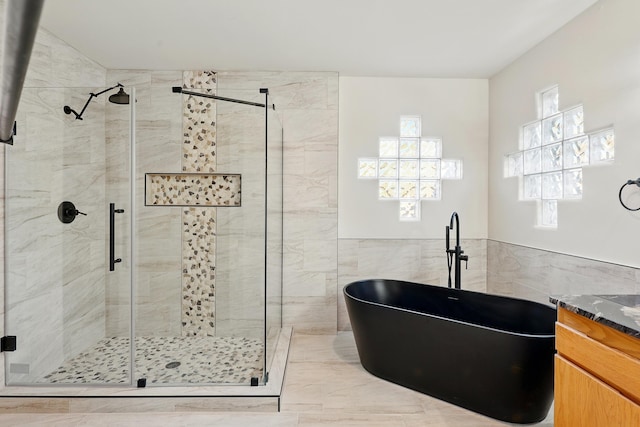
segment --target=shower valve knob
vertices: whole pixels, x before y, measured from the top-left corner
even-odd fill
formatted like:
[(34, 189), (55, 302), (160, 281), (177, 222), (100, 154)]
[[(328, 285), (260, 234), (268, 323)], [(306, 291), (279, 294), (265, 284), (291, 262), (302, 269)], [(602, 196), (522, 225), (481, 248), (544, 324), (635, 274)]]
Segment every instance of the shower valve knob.
[(87, 214), (78, 210), (72, 202), (68, 201), (64, 201), (58, 206), (57, 213), (58, 217), (61, 222), (66, 224), (74, 221), (77, 215), (87, 216)]

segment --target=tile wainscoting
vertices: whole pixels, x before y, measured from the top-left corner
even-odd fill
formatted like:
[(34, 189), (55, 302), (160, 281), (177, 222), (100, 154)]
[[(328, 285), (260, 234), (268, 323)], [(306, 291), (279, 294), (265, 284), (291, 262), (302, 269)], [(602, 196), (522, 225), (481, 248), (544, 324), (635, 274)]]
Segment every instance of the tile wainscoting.
[[(349, 283), (358, 280), (381, 278), (401, 280), (436, 285), (447, 286), (448, 273), (444, 239), (415, 239), (409, 240), (397, 239), (339, 239), (338, 244), (338, 331), (351, 330), (342, 292), (342, 288)], [(463, 239), (460, 244), (469, 258), (468, 269), (462, 271), (463, 289), (486, 292), (487, 241), (483, 239)]]
[[(462, 288), (471, 290), (511, 296), (549, 304), (549, 294), (635, 294), (640, 292), (640, 269), (487, 239), (464, 239), (461, 245), (470, 258), (468, 270), (462, 270)], [(444, 241), (438, 239), (410, 240), (360, 239), (338, 239), (338, 331), (351, 330), (341, 288), (352, 281), (376, 278), (385, 278), (447, 286), (447, 266), (444, 251)]]
[(573, 295), (578, 294), (634, 294), (640, 292), (640, 269), (564, 254), (507, 243), (487, 240), (487, 292), (513, 296), (549, 304), (548, 295), (557, 294)]

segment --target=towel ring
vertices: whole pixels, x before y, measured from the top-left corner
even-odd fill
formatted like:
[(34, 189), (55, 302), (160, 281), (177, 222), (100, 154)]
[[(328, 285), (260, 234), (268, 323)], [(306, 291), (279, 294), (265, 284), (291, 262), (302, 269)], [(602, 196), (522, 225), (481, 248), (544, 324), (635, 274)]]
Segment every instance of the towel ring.
[(619, 191), (619, 200), (623, 207), (628, 210), (631, 211), (639, 211), (640, 207), (634, 209), (630, 208), (626, 205), (625, 204), (622, 199), (622, 193), (625, 187), (629, 186), (630, 185), (635, 185), (639, 187), (640, 187), (640, 178), (639, 178), (635, 180), (629, 180), (624, 184), (621, 187)]

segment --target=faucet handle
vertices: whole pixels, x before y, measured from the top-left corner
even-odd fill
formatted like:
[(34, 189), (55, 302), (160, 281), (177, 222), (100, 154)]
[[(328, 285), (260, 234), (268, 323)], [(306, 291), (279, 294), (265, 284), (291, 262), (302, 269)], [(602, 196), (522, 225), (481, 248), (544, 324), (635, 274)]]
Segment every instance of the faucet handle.
[(465, 269), (468, 269), (468, 259), (469, 259), (468, 255), (460, 255), (459, 259), (465, 262)]

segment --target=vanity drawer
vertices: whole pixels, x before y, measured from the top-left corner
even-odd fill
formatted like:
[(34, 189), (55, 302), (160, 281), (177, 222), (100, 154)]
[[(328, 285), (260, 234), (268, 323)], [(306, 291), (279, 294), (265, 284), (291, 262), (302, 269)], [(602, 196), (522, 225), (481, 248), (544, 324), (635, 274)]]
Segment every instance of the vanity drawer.
[(579, 366), (586, 371), (610, 385), (636, 403), (640, 403), (640, 360), (627, 354), (603, 344), (560, 323), (556, 323), (556, 347), (560, 355)]
[(558, 310), (558, 322), (568, 326), (573, 329), (605, 345), (619, 350), (635, 358), (640, 359), (640, 339), (632, 336), (568, 310), (561, 307)]
[(556, 376), (554, 414), (554, 427), (573, 427), (577, 426), (586, 427), (640, 426), (640, 406), (628, 399), (613, 388), (556, 354), (555, 365), (555, 372)]

